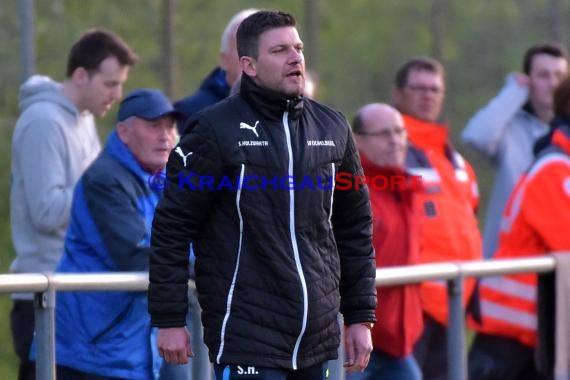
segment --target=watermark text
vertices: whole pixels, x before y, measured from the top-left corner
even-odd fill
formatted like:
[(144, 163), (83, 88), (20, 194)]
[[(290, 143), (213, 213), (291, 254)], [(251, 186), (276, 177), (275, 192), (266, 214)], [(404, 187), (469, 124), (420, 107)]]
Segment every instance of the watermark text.
[[(263, 191), (272, 190), (333, 190), (358, 190), (365, 186), (369, 187), (375, 190), (390, 190), (419, 189), (421, 181), (421, 176), (415, 175), (356, 175), (346, 172), (339, 172), (335, 176), (329, 175), (307, 176), (297, 177), (288, 175), (282, 176), (266, 176), (250, 175), (230, 177), (225, 175), (218, 179), (209, 175), (198, 175), (195, 171), (188, 174), (179, 173), (177, 184), (179, 190), (187, 189), (196, 191), (201, 190), (213, 190), (217, 191), (228, 190), (259, 190)], [(169, 184), (169, 179), (164, 172), (152, 173), (148, 180), (149, 186), (155, 190), (164, 190)]]

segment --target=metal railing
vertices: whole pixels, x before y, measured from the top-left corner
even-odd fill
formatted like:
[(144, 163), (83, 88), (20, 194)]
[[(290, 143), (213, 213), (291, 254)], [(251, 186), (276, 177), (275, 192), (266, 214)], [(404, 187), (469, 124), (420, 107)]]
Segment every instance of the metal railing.
[[(491, 260), (467, 262), (428, 264), (377, 269), (376, 276), (376, 286), (398, 285), (433, 280), (447, 280), (449, 303), (448, 352), (449, 380), (467, 380), (467, 367), (465, 337), (465, 313), (462, 305), (463, 293), (463, 282), (466, 277), (483, 277), (519, 273), (542, 273), (554, 271), (556, 264), (555, 258), (552, 254), (543, 256), (504, 260)], [(58, 291), (110, 291), (114, 290), (145, 291), (148, 286), (148, 272), (123, 273), (88, 273), (66, 274), (60, 273), (38, 274), (0, 274), (0, 293), (30, 292), (35, 294), (37, 355), (37, 378), (42, 380), (55, 379), (55, 296)], [(202, 360), (193, 361), (193, 379), (210, 379), (211, 369), (206, 356), (201, 352)], [(332, 379), (344, 380), (342, 344), (339, 359), (331, 367)], [(196, 322), (192, 333), (194, 342), (202, 337), (201, 324)], [(198, 314), (194, 320), (198, 320)], [(570, 252), (560, 252), (566, 254)]]

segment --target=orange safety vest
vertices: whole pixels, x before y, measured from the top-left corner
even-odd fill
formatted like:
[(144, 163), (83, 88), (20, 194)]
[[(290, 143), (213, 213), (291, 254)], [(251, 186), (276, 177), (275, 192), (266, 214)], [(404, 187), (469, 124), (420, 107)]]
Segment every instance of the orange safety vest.
[[(494, 258), (514, 258), (526, 256), (540, 256), (547, 252), (566, 250), (570, 250), (570, 234), (567, 229), (570, 224), (570, 140), (560, 128), (553, 136), (552, 142), (555, 148), (550, 148), (538, 158), (526, 174), (521, 177), (509, 199), (502, 218), (499, 245)], [(523, 274), (484, 278), (480, 281), (482, 324), (478, 325), (470, 320), (470, 325), (478, 331), (492, 335), (498, 335), (513, 338), (525, 345), (536, 347), (537, 316), (536, 311), (537, 277), (535, 273)]]
[[(470, 164), (453, 148), (448, 140), (448, 129), (444, 125), (422, 121), (405, 115), (404, 120), (411, 144), (407, 160), (407, 170), (412, 174), (422, 176), (422, 185), (426, 190), (417, 195), (421, 216), (420, 235), (421, 247), (421, 263), (427, 263), (454, 261), (477, 260), (482, 258), (481, 238), (476, 213), (479, 199), (475, 174)], [(424, 281), (421, 286), (422, 304), (425, 312), (440, 323), (446, 326), (448, 321), (448, 302), (446, 281)], [(470, 278), (465, 280), (464, 305), (466, 305), (474, 289), (476, 279)]]

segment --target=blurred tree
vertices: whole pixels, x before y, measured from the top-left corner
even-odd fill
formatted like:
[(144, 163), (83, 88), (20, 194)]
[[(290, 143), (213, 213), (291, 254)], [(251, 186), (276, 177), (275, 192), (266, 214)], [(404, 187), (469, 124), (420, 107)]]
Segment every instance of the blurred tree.
[(163, 0), (162, 21), (162, 41), (161, 45), (163, 58), (161, 63), (161, 67), (163, 75), (163, 86), (166, 94), (171, 98), (174, 94), (174, 86), (176, 74), (176, 65), (174, 44), (176, 4), (176, 0)]
[(562, 1), (558, 0), (548, 0), (548, 16), (549, 20), (548, 25), (550, 25), (551, 32), (550, 30), (551, 39), (558, 42), (563, 43), (565, 39), (563, 16), (563, 6)]
[(320, 32), (321, 0), (304, 0), (305, 5), (304, 9), (305, 23), (304, 21), (305, 32), (303, 38), (306, 52), (305, 56), (307, 63), (307, 67), (318, 72), (319, 66), (319, 50), (318, 48), (320, 44), (319, 40)]
[(438, 60), (445, 64), (444, 57), (444, 53), (447, 37), (447, 25), (449, 6), (448, 0), (431, 0), (430, 19), (430, 26), (432, 38), (432, 56)]
[(22, 80), (24, 81), (29, 77), (35, 73), (35, 26), (34, 22), (35, 6), (34, 0), (20, 0), (18, 4), (19, 6), (20, 39), (20, 44), (22, 75)]

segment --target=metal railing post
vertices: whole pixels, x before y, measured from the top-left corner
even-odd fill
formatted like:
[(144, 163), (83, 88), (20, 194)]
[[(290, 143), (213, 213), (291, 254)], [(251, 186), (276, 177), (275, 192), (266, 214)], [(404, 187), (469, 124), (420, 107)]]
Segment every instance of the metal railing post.
[[(208, 355), (208, 350), (206, 346), (203, 342), (203, 327), (201, 321), (201, 309), (198, 302), (195, 302), (190, 309), (192, 314), (192, 347), (194, 351), (194, 357), (192, 360), (192, 379), (198, 379), (211, 380), (212, 372), (212, 367)], [(191, 296), (196, 297), (195, 289), (191, 289)]]
[(339, 313), (338, 318), (338, 323), (340, 328), (341, 334), (340, 344), (338, 350), (338, 359), (328, 362), (329, 370), (329, 380), (345, 380), (345, 370), (343, 365), (345, 357), (344, 342), (344, 320), (342, 314)]
[(465, 315), (463, 307), (464, 278), (461, 274), (454, 279), (448, 281), (449, 326), (447, 335), (448, 357), (448, 375), (450, 380), (467, 380), (467, 367), (465, 341)]
[(56, 292), (49, 284), (47, 289), (44, 293), (34, 293), (35, 319), (35, 326), (36, 360), (36, 380), (52, 380), (56, 379), (55, 337), (55, 302)]

